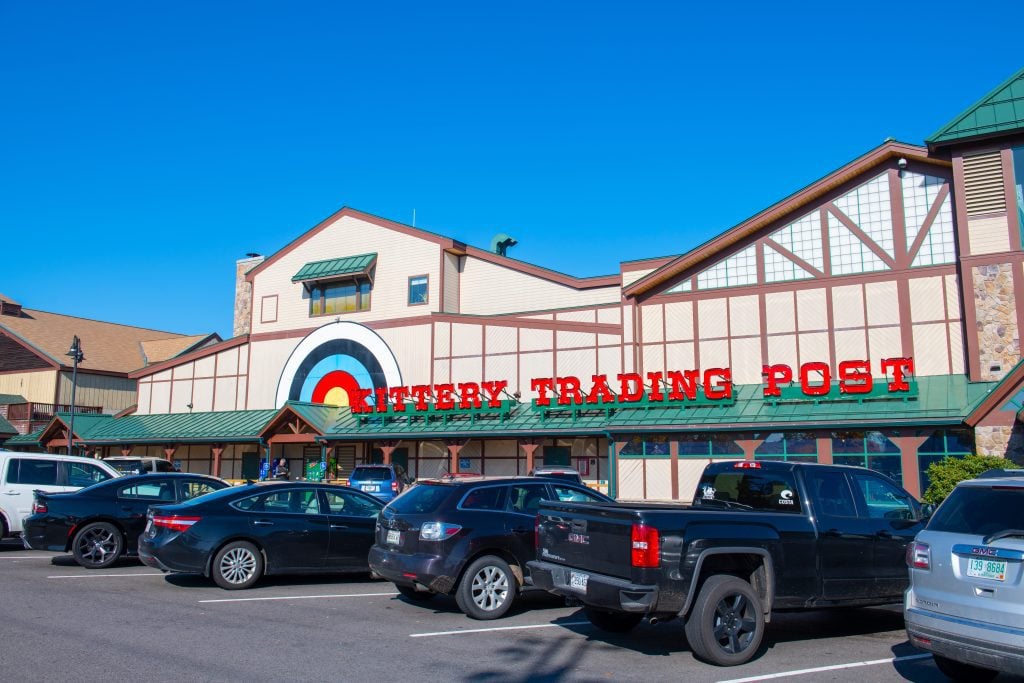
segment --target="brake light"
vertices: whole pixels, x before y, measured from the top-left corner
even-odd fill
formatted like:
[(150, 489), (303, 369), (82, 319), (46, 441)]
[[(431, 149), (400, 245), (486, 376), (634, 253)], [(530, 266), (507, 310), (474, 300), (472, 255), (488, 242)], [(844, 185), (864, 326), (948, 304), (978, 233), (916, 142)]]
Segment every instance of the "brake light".
[(463, 528), (459, 525), (441, 522), (424, 522), (421, 526), (419, 538), (425, 541), (442, 541), (453, 536)]
[(48, 513), (48, 509), (47, 505), (44, 501), (34, 500), (32, 508), (32, 514)]
[(930, 570), (930, 548), (928, 544), (915, 541), (907, 545), (906, 562), (909, 568), (926, 570)]
[(740, 461), (733, 464), (734, 468), (741, 469), (761, 469), (761, 463), (754, 461)]
[(398, 483), (396, 480), (392, 480), (391, 483), (391, 487), (392, 491), (397, 493), (398, 491)]
[(154, 526), (167, 528), (173, 531), (184, 532), (188, 530), (191, 526), (200, 521), (201, 517), (193, 516), (165, 515), (155, 515), (152, 520)]
[(632, 566), (640, 568), (651, 568), (659, 566), (659, 538), (657, 529), (643, 524), (633, 524), (631, 535), (632, 546), (631, 555)]

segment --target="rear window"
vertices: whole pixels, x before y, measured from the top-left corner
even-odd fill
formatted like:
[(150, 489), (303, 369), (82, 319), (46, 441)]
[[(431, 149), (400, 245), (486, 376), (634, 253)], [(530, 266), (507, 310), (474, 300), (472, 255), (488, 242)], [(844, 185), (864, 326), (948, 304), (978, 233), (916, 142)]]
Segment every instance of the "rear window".
[(452, 488), (448, 486), (422, 483), (413, 486), (396, 498), (388, 505), (389, 509), (401, 514), (427, 514), (436, 511), (452, 492)]
[(1024, 488), (1018, 486), (994, 487), (961, 486), (956, 488), (937, 510), (927, 525), (928, 530), (979, 535), (985, 536), (1007, 530), (1024, 529)]
[(704, 506), (722, 509), (752, 509), (762, 511), (793, 513), (801, 513), (801, 505), (793, 477), (792, 471), (780, 472), (766, 472), (755, 469), (731, 469), (726, 471), (705, 472), (698, 485), (693, 502), (694, 506)]
[(142, 460), (107, 460), (106, 463), (118, 471), (125, 474), (136, 473), (142, 473), (144, 470)]
[(373, 480), (384, 481), (392, 479), (392, 474), (390, 468), (382, 467), (372, 467), (360, 466), (355, 468), (350, 476), (350, 480), (358, 480), (362, 481), (369, 480)]

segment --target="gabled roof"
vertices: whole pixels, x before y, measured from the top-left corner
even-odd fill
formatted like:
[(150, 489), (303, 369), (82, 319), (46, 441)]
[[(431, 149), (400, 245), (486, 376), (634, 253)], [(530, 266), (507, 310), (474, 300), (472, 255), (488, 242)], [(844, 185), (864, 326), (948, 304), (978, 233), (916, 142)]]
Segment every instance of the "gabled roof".
[(153, 374), (189, 361), (200, 359), (245, 344), (249, 339), (247, 334), (221, 341), (218, 337), (207, 344), (197, 344), (186, 350), (162, 362), (153, 362), (130, 373), (129, 378), (135, 379)]
[(16, 404), (25, 403), (27, 402), (25, 398), (21, 395), (7, 394), (0, 394), (0, 405)]
[(0, 334), (5, 335), (54, 367), (70, 367), (71, 361), (67, 354), (74, 335), (80, 338), (84, 359), (79, 365), (79, 370), (120, 373), (126, 373), (144, 366), (147, 362), (142, 346), (148, 342), (162, 360), (178, 354), (206, 340), (219, 339), (217, 335), (185, 335), (23, 308), (20, 315), (0, 315)]
[(212, 334), (187, 336), (141, 342), (144, 360), (147, 365), (162, 362), (176, 357), (207, 345), (222, 341), (217, 333)]
[(967, 139), (984, 136), (988, 137), (1024, 129), (1024, 68), (1022, 68), (930, 137), (926, 142), (932, 148), (947, 145)]
[(41, 445), (40, 439), (45, 428), (43, 428), (31, 433), (23, 435), (17, 435), (12, 437), (5, 442), (4, 446), (29, 446), (39, 448)]
[(623, 295), (634, 297), (655, 289), (681, 274), (698, 266), (708, 265), (721, 252), (736, 245), (764, 228), (789, 215), (801, 211), (841, 185), (893, 159), (903, 158), (913, 161), (948, 167), (950, 162), (929, 157), (927, 148), (888, 140), (883, 144), (797, 192), (756, 214), (711, 240), (676, 258), (623, 289)]
[(364, 274), (376, 263), (377, 253), (368, 253), (359, 255), (330, 259), (307, 263), (292, 277), (292, 282), (306, 282), (348, 275)]
[(330, 405), (296, 401), (287, 401), (285, 405), (275, 413), (273, 417), (267, 421), (260, 432), (260, 436), (266, 438), (267, 434), (285, 423), (290, 416), (297, 417), (310, 426), (320, 435), (327, 434), (338, 421), (342, 413), (349, 413), (348, 409)]
[(9, 422), (2, 416), (0, 416), (0, 436), (13, 435), (18, 434), (17, 429)]
[(1016, 413), (1024, 406), (1024, 359), (1022, 359), (997, 383), (992, 384), (988, 394), (972, 407), (965, 420), (968, 425), (973, 427), (980, 423), (985, 417), (1009, 404)]
[[(250, 410), (246, 411), (230, 411), (139, 415), (130, 415), (118, 418), (108, 415), (75, 415), (74, 426), (76, 441), (91, 445), (99, 445), (125, 443), (139, 444), (148, 443), (211, 443), (225, 441), (236, 442), (256, 442), (263, 427), (278, 411), (272, 410)], [(41, 435), (41, 440), (48, 440), (52, 431), (68, 425), (70, 414), (61, 412), (54, 416)]]

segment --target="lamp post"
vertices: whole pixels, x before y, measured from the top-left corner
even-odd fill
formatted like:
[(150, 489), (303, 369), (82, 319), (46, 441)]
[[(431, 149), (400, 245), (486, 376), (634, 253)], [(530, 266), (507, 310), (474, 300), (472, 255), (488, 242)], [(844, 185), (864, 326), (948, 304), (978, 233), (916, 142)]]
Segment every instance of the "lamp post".
[(79, 337), (75, 335), (70, 348), (66, 355), (72, 358), (73, 362), (71, 405), (68, 439), (68, 455), (72, 455), (73, 449), (74, 421), (75, 413), (77, 374), (77, 369), (78, 363), (84, 361), (84, 355), (82, 351)]

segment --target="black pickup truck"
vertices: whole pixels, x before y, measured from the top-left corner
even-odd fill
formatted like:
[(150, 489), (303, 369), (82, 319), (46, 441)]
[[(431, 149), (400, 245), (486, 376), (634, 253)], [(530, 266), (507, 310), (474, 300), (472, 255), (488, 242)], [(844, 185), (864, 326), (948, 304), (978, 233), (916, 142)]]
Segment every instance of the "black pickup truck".
[(537, 518), (538, 559), (529, 563), (533, 585), (582, 603), (592, 624), (612, 632), (627, 632), (646, 617), (652, 623), (682, 617), (689, 646), (696, 657), (721, 666), (740, 665), (755, 656), (773, 611), (873, 605), (900, 601), (909, 581), (904, 549), (923, 525), (922, 508), (912, 496), (880, 473), (856, 467), (766, 461), (714, 462), (704, 470), (691, 505), (644, 503), (598, 504), (543, 502)]

